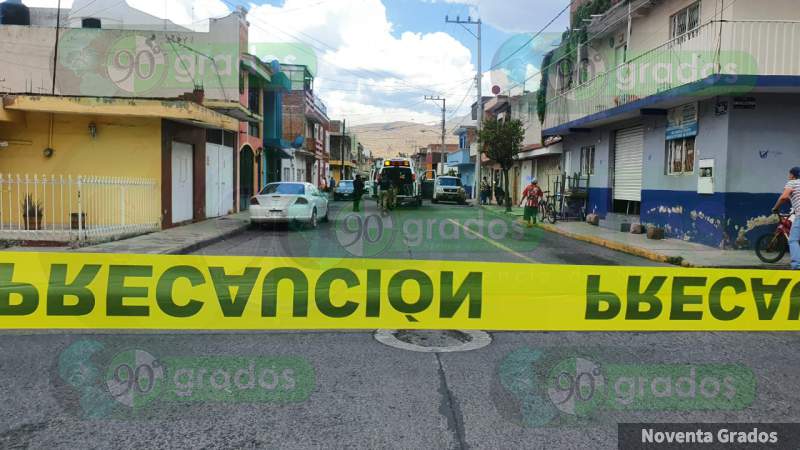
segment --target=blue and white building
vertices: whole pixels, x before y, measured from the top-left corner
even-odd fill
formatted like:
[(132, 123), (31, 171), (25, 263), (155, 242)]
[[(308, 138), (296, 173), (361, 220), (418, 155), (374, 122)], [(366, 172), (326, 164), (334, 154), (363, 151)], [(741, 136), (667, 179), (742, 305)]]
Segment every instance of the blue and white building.
[(473, 123), (464, 123), (454, 130), (454, 135), (458, 136), (459, 140), (459, 144), (458, 151), (450, 153), (446, 156), (446, 168), (453, 169), (457, 172), (466, 191), (468, 196), (473, 199), (472, 192), (474, 187), (475, 177), (475, 159), (477, 155), (476, 125)]
[(794, 0), (749, 1), (631, 0), (616, 2), (604, 13), (586, 22), (585, 35), (589, 38), (570, 50), (563, 46), (552, 54), (547, 76), (547, 104), (542, 133), (544, 138), (561, 137), (563, 171), (590, 175), (589, 212), (598, 213), (606, 226), (638, 222), (664, 227), (668, 236), (722, 248), (749, 247), (760, 227), (771, 222), (770, 209), (785, 183), (789, 168), (800, 164), (800, 128), (796, 125), (800, 112), (800, 52), (796, 49), (800, 32), (800, 9)]

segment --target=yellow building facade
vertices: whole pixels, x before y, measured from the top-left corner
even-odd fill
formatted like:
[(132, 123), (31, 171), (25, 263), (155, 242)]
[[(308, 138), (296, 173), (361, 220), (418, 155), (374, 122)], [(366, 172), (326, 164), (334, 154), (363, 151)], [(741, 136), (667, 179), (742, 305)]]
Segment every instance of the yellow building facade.
[[(192, 150), (188, 165), (194, 169), (190, 182), (198, 192), (204, 192), (205, 129), (236, 131), (239, 125), (236, 120), (191, 102), (149, 100), (20, 96), (6, 96), (0, 108), (0, 229), (17, 230), (21, 240), (29, 235), (51, 233), (55, 241), (74, 240), (76, 229), (87, 233), (97, 229), (114, 237), (175, 225), (171, 217), (172, 148), (175, 142), (189, 144)], [(192, 211), (191, 220), (203, 219), (203, 196), (196, 195), (190, 200)]]

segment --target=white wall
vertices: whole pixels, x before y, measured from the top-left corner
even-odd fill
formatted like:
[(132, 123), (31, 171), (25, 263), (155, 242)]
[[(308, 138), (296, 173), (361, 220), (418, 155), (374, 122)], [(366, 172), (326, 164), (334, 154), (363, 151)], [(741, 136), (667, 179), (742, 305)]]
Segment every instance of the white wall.
[(150, 30), (173, 31), (188, 31), (188, 29), (177, 25), (169, 20), (164, 20), (131, 7), (125, 1), (113, 0), (75, 0), (69, 14), (67, 27), (78, 28), (82, 27), (82, 18), (96, 18), (101, 19), (102, 28), (109, 29)]
[(770, 20), (793, 21), (800, 20), (800, 6), (796, 0), (754, 0), (744, 1), (740, 0), (732, 3), (726, 2), (731, 5), (734, 20)]
[(510, 98), (511, 118), (520, 120), (525, 128), (525, 136), (522, 145), (525, 147), (541, 144), (541, 124), (538, 118), (536, 106), (536, 93), (530, 93), (526, 95)]
[[(236, 13), (214, 22), (209, 33), (110, 29), (90, 29), (70, 28), (61, 31), (58, 48), (59, 55), (56, 74), (56, 94), (75, 96), (105, 96), (151, 98), (173, 98), (193, 90), (195, 83), (203, 85), (207, 99), (239, 99), (240, 18)], [(6, 25), (0, 28), (0, 61), (14, 61), (14, 64), (0, 64), (0, 92), (23, 93), (50, 93), (52, 89), (52, 63), (55, 44), (55, 33), (52, 27)], [(213, 56), (215, 61), (199, 56), (197, 52)]]

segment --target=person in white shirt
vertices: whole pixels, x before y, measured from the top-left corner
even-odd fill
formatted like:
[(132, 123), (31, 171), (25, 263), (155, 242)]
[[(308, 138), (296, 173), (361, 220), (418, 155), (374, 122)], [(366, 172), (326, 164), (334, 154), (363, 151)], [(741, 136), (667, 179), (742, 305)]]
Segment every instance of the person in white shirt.
[[(778, 213), (782, 204), (788, 201), (791, 202), (792, 212), (796, 214), (800, 214), (800, 167), (793, 167), (789, 172), (787, 184), (785, 186), (784, 191), (773, 208), (773, 213)], [(800, 224), (796, 218), (790, 231), (789, 240), (789, 246), (791, 258), (791, 268), (794, 270), (800, 270)]]

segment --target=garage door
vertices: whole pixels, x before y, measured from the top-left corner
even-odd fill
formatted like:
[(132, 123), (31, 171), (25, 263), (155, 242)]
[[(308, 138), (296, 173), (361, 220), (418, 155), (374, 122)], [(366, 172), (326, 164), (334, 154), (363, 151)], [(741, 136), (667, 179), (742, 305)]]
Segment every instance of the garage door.
[(206, 217), (217, 217), (225, 215), (233, 209), (233, 148), (211, 143), (206, 143)]
[(642, 125), (617, 131), (615, 143), (614, 175), (613, 198), (616, 200), (641, 201), (643, 152), (644, 148), (644, 131)]
[(193, 220), (193, 149), (192, 145), (173, 141), (172, 145), (171, 172), (172, 178), (171, 183), (172, 219), (172, 223), (178, 223)]

